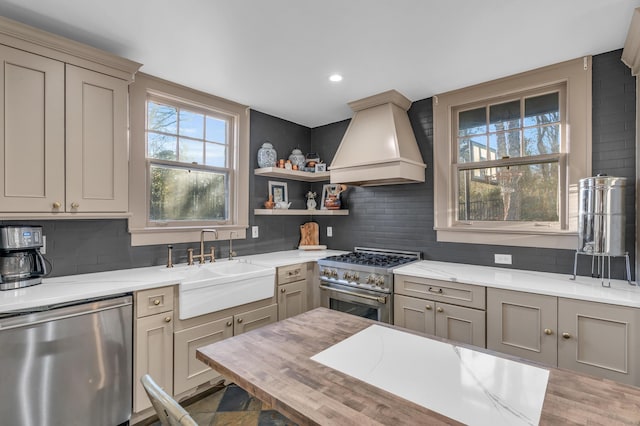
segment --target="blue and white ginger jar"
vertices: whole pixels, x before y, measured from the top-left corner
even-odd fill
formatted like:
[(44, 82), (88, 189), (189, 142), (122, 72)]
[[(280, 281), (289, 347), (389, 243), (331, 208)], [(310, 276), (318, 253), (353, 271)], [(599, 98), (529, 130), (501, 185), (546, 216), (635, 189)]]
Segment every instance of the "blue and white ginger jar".
[(260, 168), (271, 167), (275, 167), (277, 159), (277, 153), (270, 142), (266, 142), (261, 145), (263, 146), (258, 150), (257, 159), (258, 165)]

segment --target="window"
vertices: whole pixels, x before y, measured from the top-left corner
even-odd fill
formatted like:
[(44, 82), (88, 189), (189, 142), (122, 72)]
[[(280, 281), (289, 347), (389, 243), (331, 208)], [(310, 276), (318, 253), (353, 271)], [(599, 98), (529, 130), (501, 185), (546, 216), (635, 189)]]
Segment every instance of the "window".
[(578, 180), (590, 174), (590, 129), (591, 89), (590, 58), (584, 58), (434, 97), (434, 126), (435, 226), (439, 241), (466, 242), (542, 247), (575, 248)]
[(130, 209), (132, 213), (129, 224), (133, 245), (196, 241), (200, 238), (199, 231), (204, 227), (216, 227), (220, 238), (226, 238), (232, 234), (244, 239), (248, 220), (248, 107), (142, 74), (138, 74), (131, 88), (131, 128)]
[(229, 155), (233, 151), (229, 149), (230, 132), (233, 122), (232, 118), (210, 111), (201, 112), (150, 97), (147, 101), (147, 116), (146, 141), (150, 180), (149, 221), (212, 221), (220, 223), (227, 223), (229, 216), (230, 195), (229, 182), (233, 175), (233, 170), (228, 167), (233, 162)]
[(545, 222), (551, 226), (559, 225), (562, 204), (558, 202), (563, 191), (565, 176), (558, 167), (566, 151), (566, 144), (562, 143), (565, 113), (563, 108), (564, 86), (558, 86), (544, 91), (505, 100), (500, 100), (454, 109), (456, 123), (455, 164), (457, 183), (457, 221), (518, 222)]

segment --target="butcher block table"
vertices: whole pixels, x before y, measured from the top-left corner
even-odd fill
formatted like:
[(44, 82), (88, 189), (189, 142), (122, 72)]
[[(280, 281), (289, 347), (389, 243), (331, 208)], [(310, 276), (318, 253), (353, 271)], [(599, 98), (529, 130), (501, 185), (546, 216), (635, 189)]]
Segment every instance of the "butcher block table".
[(515, 358), (421, 334), (322, 307), (198, 349), (197, 358), (300, 425), (403, 425), (476, 424), (480, 425), (551, 424), (607, 425), (624, 424), (640, 424), (640, 388), (557, 369), (524, 362)]

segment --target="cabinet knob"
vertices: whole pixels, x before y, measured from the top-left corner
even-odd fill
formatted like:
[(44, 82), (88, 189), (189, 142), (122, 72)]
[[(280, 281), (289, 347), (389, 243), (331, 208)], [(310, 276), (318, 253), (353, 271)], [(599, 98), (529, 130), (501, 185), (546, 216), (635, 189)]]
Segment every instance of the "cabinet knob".
[(444, 309), (441, 307), (439, 307), (435, 310), (440, 313), (444, 312)]
[(72, 208), (75, 209), (79, 208), (79, 203), (75, 202), (72, 202), (71, 205)]
[(226, 326), (230, 327), (231, 326), (233, 325), (232, 321), (228, 321), (226, 324)]
[(238, 318), (237, 321), (238, 323), (242, 323), (243, 321), (243, 319), (242, 318)]
[(156, 306), (160, 304), (162, 302), (158, 299), (155, 299), (153, 302), (154, 306), (155, 304)]
[(553, 331), (551, 329), (547, 328), (545, 330), (544, 328), (544, 333), (547, 335), (552, 335), (553, 333)]
[(563, 331), (562, 336), (565, 339), (570, 339), (572, 337), (570, 333), (564, 332)]
[(54, 209), (58, 209), (61, 208), (61, 203), (58, 201), (54, 201), (56, 202), (53, 202), (52, 206)]
[(430, 305), (426, 305), (425, 309), (428, 310), (432, 310), (432, 306)]
[(283, 287), (280, 291), (281, 293), (285, 293), (286, 291), (285, 287), (284, 289)]
[(169, 322), (171, 322), (171, 318), (172, 317), (168, 316), (164, 318), (164, 321), (168, 323)]

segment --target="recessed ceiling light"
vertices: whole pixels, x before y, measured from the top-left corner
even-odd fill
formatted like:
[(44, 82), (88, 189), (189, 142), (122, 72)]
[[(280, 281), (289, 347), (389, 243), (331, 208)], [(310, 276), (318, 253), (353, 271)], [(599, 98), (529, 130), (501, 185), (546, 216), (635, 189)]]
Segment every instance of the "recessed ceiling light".
[(329, 78), (330, 81), (333, 82), (338, 82), (342, 81), (343, 78), (342, 75), (338, 74), (332, 74)]

